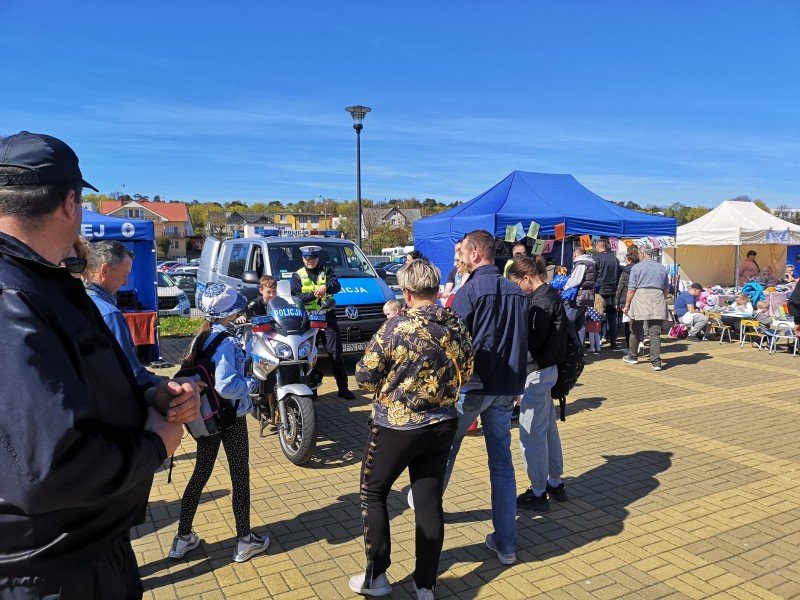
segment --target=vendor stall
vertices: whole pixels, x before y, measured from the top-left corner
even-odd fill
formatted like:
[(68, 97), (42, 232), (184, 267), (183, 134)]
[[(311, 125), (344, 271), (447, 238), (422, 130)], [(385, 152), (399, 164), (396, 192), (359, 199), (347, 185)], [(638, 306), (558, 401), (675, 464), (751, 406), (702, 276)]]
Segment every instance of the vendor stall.
[(452, 268), (454, 244), (468, 232), (477, 229), (486, 229), (502, 240), (505, 236), (507, 226), (514, 226), (520, 223), (527, 228), (531, 220), (539, 225), (538, 235), (558, 239), (552, 254), (571, 259), (571, 236), (598, 236), (620, 238), (638, 238), (644, 236), (662, 237), (675, 235), (677, 224), (675, 219), (626, 209), (604, 199), (583, 186), (571, 175), (514, 171), (499, 183), (473, 199), (453, 209), (414, 222), (414, 246), (446, 273)]
[(665, 252), (665, 263), (673, 265), (677, 261), (681, 278), (685, 281), (697, 281), (704, 285), (738, 286), (739, 266), (750, 250), (757, 252), (756, 262), (760, 268), (769, 268), (778, 279), (783, 278), (787, 257), (787, 246), (800, 243), (800, 226), (782, 220), (761, 209), (750, 201), (726, 201), (709, 213), (677, 229), (676, 248)]
[(156, 269), (156, 258), (154, 225), (151, 221), (116, 218), (89, 211), (83, 211), (81, 233), (90, 242), (109, 240), (118, 240), (134, 253), (133, 266), (127, 284), (118, 291), (119, 306), (128, 323), (136, 344), (145, 358), (154, 361), (160, 358), (157, 315), (158, 309)]

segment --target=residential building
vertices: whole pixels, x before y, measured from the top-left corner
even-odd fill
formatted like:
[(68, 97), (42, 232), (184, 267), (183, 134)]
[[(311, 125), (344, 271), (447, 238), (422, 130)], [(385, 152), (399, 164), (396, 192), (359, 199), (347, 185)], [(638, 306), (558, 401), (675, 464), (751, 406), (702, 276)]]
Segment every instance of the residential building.
[(129, 201), (101, 201), (98, 208), (98, 212), (111, 216), (130, 219), (150, 220), (154, 223), (155, 234), (156, 238), (164, 236), (171, 240), (167, 259), (187, 259), (187, 237), (193, 236), (194, 232), (186, 203), (180, 202)]
[(393, 228), (406, 228), (411, 227), (413, 222), (422, 218), (422, 214), (420, 209), (406, 209), (388, 206), (370, 207), (362, 208), (362, 228), (364, 237), (368, 237), (370, 232), (383, 225), (389, 225)]
[(305, 231), (333, 229), (332, 221), (333, 217), (329, 215), (299, 212), (279, 212), (274, 214), (274, 224), (277, 228), (287, 230), (301, 230)]
[(213, 211), (209, 213), (206, 228), (208, 234), (219, 238), (250, 237), (257, 235), (255, 231), (257, 227), (273, 227), (274, 214), (266, 212)]

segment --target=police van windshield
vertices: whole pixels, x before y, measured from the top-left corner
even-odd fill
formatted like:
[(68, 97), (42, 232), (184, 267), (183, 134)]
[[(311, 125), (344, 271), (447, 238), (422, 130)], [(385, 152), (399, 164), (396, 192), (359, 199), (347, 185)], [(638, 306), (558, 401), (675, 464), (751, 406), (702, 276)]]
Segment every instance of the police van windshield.
[[(361, 251), (353, 244), (331, 244), (315, 240), (314, 244), (322, 248), (319, 261), (319, 265), (332, 267), (336, 275), (340, 278), (373, 278), (378, 276), (372, 266)], [(280, 278), (304, 267), (300, 250), (301, 246), (309, 245), (309, 242), (288, 242), (270, 243), (268, 247), (269, 259), (273, 276)]]

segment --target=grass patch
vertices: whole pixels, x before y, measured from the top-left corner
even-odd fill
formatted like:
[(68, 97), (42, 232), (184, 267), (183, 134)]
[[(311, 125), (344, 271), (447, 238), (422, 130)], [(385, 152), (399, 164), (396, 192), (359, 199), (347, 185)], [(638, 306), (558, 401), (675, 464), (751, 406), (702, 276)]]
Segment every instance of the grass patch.
[(160, 318), (160, 335), (163, 337), (172, 337), (193, 335), (205, 320), (201, 318), (191, 318), (176, 316), (166, 316)]

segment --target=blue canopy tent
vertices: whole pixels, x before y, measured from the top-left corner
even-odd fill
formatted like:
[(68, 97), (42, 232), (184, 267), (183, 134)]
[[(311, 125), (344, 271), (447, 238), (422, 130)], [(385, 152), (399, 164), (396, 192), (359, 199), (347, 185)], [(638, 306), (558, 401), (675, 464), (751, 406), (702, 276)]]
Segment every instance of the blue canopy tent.
[(616, 205), (595, 194), (583, 186), (571, 175), (513, 171), (510, 175), (484, 193), (453, 209), (414, 222), (414, 246), (447, 274), (452, 267), (454, 244), (468, 232), (477, 229), (486, 229), (499, 238), (504, 238), (506, 227), (521, 222), (526, 229), (532, 219), (540, 224), (540, 236), (553, 236), (555, 225), (565, 223), (567, 236), (588, 235), (624, 237), (659, 236), (675, 236), (677, 227), (676, 219), (631, 210)]
[[(156, 257), (154, 225), (151, 221), (116, 218), (84, 210), (82, 218), (81, 235), (91, 242), (107, 240), (118, 240), (134, 253), (133, 267), (127, 283), (120, 291), (133, 291), (143, 309), (158, 312)], [(158, 328), (156, 328), (156, 342), (153, 352), (152, 361), (160, 357)]]

